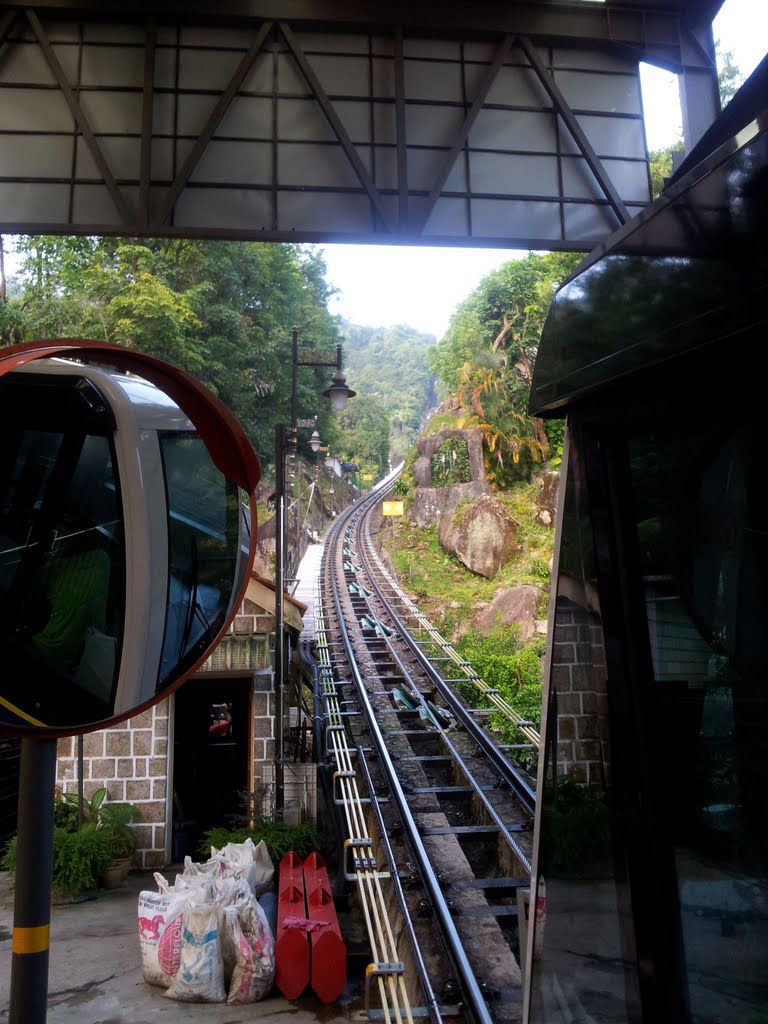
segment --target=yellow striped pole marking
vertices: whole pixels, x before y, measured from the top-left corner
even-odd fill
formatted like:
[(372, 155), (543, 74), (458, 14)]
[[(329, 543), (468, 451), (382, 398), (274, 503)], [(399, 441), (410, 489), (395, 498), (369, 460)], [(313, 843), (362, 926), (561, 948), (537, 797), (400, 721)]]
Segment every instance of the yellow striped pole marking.
[(13, 931), (12, 954), (35, 954), (48, 950), (50, 937), (50, 924), (33, 927), (15, 927)]

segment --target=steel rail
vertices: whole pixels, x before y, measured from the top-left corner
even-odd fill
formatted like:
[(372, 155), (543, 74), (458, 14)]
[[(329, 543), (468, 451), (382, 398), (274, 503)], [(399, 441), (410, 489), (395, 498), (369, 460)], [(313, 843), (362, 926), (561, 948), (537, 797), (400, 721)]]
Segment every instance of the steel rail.
[[(416, 825), (365, 686), (365, 681), (357, 665), (341, 604), (340, 589), (334, 572), (331, 576), (331, 587), (337, 619), (344, 643), (358, 698), (394, 803), (402, 821), (413, 853), (418, 863), (421, 878), (430, 899), (433, 912), (439, 923), (448, 954), (461, 987), (466, 1007), (477, 1024), (494, 1024), (489, 1010), (451, 915), (450, 910)], [(366, 506), (378, 499), (378, 494), (353, 506), (350, 521), (354, 522)]]
[[(535, 793), (532, 801), (529, 796), (530, 786), (522, 785), (518, 773), (483, 730), (470, 731), (464, 720), (464, 708), (455, 699), (449, 688), (442, 685), (441, 691), (452, 713), (455, 711), (483, 755), (491, 762), (498, 775), (510, 788), (523, 805), (527, 813), (532, 817), (535, 809)], [(474, 774), (450, 737), (448, 730), (442, 730), (442, 740), (470, 786), (527, 872), (531, 872), (532, 866), (529, 858), (520, 846), (476, 779)], [(410, 690), (415, 700), (428, 715), (428, 704), (389, 638), (383, 635), (382, 639), (395, 663), (406, 681), (410, 683)], [(367, 578), (377, 595), (381, 598), (376, 580), (368, 571)], [(393, 622), (397, 628), (399, 621), (385, 600), (384, 603), (388, 613), (393, 616)], [(442, 682), (439, 678), (435, 679), (430, 672), (430, 677), (439, 687)], [(476, 725), (470, 717), (467, 722), (471, 726)], [(365, 553), (361, 559), (365, 565)], [(363, 525), (367, 521), (363, 515)]]
[(322, 595), (318, 593), (318, 604), (315, 610), (316, 619), (321, 623), (317, 641), (326, 717), (326, 749), (336, 765), (333, 782), (339, 785), (339, 802), (343, 808), (346, 822), (347, 838), (344, 849), (344, 858), (350, 850), (353, 855), (353, 871), (344, 875), (356, 883), (373, 959), (366, 973), (366, 1007), (368, 1007), (368, 986), (372, 977), (377, 985), (384, 1019), (389, 1023), (393, 1020), (413, 1024), (413, 1015), (404, 981), (401, 962), (381, 883), (382, 877), (391, 877), (392, 872), (382, 872), (378, 870), (373, 844), (366, 825), (363, 804), (352, 759), (353, 753), (347, 744), (345, 725), (329, 652)]
[[(461, 702), (457, 700), (451, 688), (444, 680), (442, 676), (422, 653), (408, 631), (400, 628), (400, 618), (380, 588), (374, 574), (369, 571), (367, 578), (397, 628), (400, 638), (425, 670), (452, 712), (483, 751), (498, 773), (512, 789), (531, 817), (535, 815), (536, 801), (535, 789), (521, 771), (513, 765), (472, 716)], [(522, 857), (527, 870), (531, 871), (531, 864), (504, 828), (518, 855)], [(366, 549), (372, 548), (367, 521), (362, 523), (362, 529), (366, 534)], [(358, 557), (365, 561), (369, 553), (358, 547)]]
[[(465, 680), (478, 688), (500, 714), (507, 718), (529, 741), (534, 749), (540, 748), (540, 734), (534, 726), (516, 712), (512, 706), (499, 695), (498, 691), (488, 685), (476, 672), (469, 662), (458, 654), (452, 646), (429, 621), (405, 593), (387, 569), (371, 541), (369, 529), (365, 540), (372, 560), (377, 564), (378, 571), (397, 598), (408, 610), (408, 614), (419, 622), (419, 630), (428, 633), (431, 641), (459, 668), (464, 672)], [(389, 610), (401, 625), (401, 632), (413, 638), (413, 630), (400, 614)], [(412, 646), (413, 652), (425, 666), (430, 657)], [(420, 643), (414, 637), (414, 644)]]

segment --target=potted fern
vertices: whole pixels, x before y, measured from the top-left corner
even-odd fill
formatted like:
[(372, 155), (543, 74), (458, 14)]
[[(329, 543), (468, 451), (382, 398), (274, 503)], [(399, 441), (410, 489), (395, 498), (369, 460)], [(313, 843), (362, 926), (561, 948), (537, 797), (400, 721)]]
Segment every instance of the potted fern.
[[(99, 787), (88, 800), (82, 800), (82, 815), (77, 794), (59, 794), (54, 805), (53, 859), (52, 866), (52, 896), (55, 902), (73, 902), (82, 899), (91, 891), (95, 896), (99, 887), (113, 888), (123, 880), (129, 871), (136, 838), (130, 825), (139, 819), (138, 809), (132, 804), (104, 802), (107, 794), (105, 787)], [(3, 867), (13, 872), (16, 866), (16, 837), (8, 843), (1, 862)]]
[[(100, 879), (113, 857), (107, 836), (93, 823), (86, 823), (74, 830), (58, 825), (54, 826), (53, 841), (52, 880), (52, 898), (55, 903), (75, 902), (87, 897), (88, 893), (96, 894)], [(16, 868), (16, 836), (8, 842), (2, 861), (2, 866), (13, 873)]]
[(102, 882), (105, 888), (111, 888), (125, 880), (130, 869), (136, 846), (135, 834), (131, 826), (139, 819), (138, 809), (130, 803), (113, 802), (102, 804), (100, 811), (99, 829), (107, 835), (112, 855), (111, 862), (103, 876)]

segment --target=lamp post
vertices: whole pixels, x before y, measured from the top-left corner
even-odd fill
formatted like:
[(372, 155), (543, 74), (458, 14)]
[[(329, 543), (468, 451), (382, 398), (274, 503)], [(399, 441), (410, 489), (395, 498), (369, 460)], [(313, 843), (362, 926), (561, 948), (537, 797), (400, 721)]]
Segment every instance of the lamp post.
[[(276, 527), (275, 550), (275, 648), (274, 671), (275, 701), (275, 811), (277, 815), (282, 813), (284, 806), (284, 715), (283, 700), (285, 677), (284, 591), (286, 576), (286, 457), (289, 447), (294, 451), (296, 446), (297, 414), (297, 367), (334, 367), (331, 384), (322, 394), (330, 400), (332, 408), (336, 411), (342, 410), (348, 398), (355, 397), (356, 392), (348, 388), (342, 369), (342, 346), (338, 343), (335, 362), (299, 360), (298, 355), (298, 327), (294, 326), (292, 330), (291, 369), (291, 422), (289, 428), (279, 422), (275, 429), (275, 523)], [(310, 447), (316, 452), (322, 444), (316, 427), (310, 439)]]

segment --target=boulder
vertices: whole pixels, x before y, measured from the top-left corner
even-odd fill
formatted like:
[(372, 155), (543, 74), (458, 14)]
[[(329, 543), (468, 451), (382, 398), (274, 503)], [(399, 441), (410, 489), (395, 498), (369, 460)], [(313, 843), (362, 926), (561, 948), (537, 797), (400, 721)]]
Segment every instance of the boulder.
[(438, 523), (446, 516), (450, 517), (459, 503), (463, 501), (478, 498), (490, 491), (487, 481), (483, 480), (464, 484), (453, 484), (447, 487), (438, 488), (426, 487), (417, 487), (414, 491), (413, 503), (410, 512), (411, 518), (420, 527)]
[(415, 483), (417, 488), (427, 488), (431, 487), (431, 462), (429, 457), (425, 456), (420, 456), (413, 464), (412, 470)]
[(542, 627), (536, 617), (537, 608), (543, 592), (537, 587), (525, 585), (499, 591), (494, 598), (475, 618), (474, 625), (482, 633), (487, 635), (500, 626), (518, 625), (521, 639), (526, 640)]
[(492, 578), (515, 549), (516, 524), (502, 503), (489, 494), (483, 494), (466, 508), (458, 517), (453, 514), (446, 514), (439, 521), (439, 540), (442, 548), (454, 556), (471, 571), (487, 578)]

